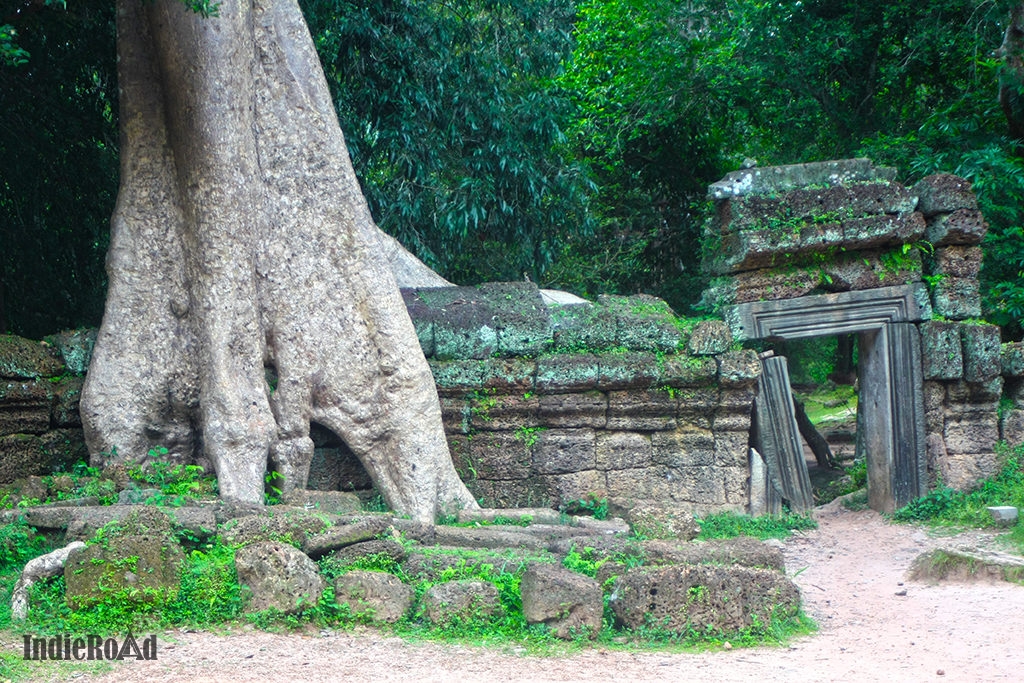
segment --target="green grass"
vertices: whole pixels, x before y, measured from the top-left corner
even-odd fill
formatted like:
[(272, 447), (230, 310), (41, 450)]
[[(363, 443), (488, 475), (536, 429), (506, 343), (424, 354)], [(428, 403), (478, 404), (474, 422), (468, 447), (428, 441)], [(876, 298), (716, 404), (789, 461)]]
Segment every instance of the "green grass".
[(739, 536), (750, 536), (763, 540), (771, 538), (786, 539), (796, 530), (808, 530), (817, 528), (817, 523), (807, 515), (785, 514), (778, 517), (767, 516), (755, 517), (731, 513), (721, 513), (696, 519), (701, 528), (699, 539), (715, 539)]
[[(922, 522), (936, 527), (975, 528), (995, 527), (995, 523), (986, 508), (990, 506), (1008, 505), (1024, 509), (1024, 444), (1011, 451), (1005, 444), (999, 444), (996, 451), (1004, 460), (1004, 465), (997, 475), (983, 482), (978, 488), (969, 492), (957, 492), (943, 485), (923, 497), (894, 512), (891, 519), (898, 522)], [(1008, 534), (1007, 539), (1018, 554), (1024, 555), (1024, 527), (1019, 525)]]

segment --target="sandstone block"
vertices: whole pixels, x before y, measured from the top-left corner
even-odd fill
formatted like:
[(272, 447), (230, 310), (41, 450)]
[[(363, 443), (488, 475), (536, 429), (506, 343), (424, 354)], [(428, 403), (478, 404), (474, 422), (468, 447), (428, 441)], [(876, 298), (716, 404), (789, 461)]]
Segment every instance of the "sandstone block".
[(978, 209), (977, 199), (971, 188), (970, 182), (963, 178), (950, 174), (934, 174), (924, 178), (911, 188), (911, 192), (919, 197), (917, 210), (929, 217), (939, 213), (947, 213), (963, 209)]
[(960, 325), (956, 323), (933, 321), (928, 321), (920, 325), (922, 352), (923, 375), (925, 380), (947, 379), (959, 379), (963, 377), (963, 358)]
[(981, 316), (980, 291), (977, 279), (952, 277), (944, 279), (936, 283), (931, 296), (934, 312), (938, 315), (954, 320), (965, 320)]
[(540, 396), (538, 416), (540, 423), (545, 426), (570, 428), (577, 427), (589, 427), (604, 428), (607, 421), (608, 399), (607, 394), (595, 391), (588, 391), (583, 393), (557, 394)]
[(542, 474), (555, 474), (593, 470), (596, 466), (596, 435), (593, 429), (552, 429), (541, 432), (533, 452), (533, 467), (536, 472)]
[(625, 432), (599, 432), (596, 437), (596, 466), (598, 470), (626, 469), (650, 466), (652, 459), (652, 448), (650, 435), (641, 433)]
[(355, 570), (341, 575), (334, 582), (336, 604), (347, 606), (353, 616), (365, 620), (384, 623), (395, 623), (404, 617), (411, 607), (414, 591), (396, 576), (382, 572)]
[(486, 581), (467, 580), (463, 581), (452, 581), (433, 585), (424, 595), (422, 600), (424, 615), (432, 624), (444, 626), (460, 622), (485, 622), (495, 615), (501, 613), (502, 609), (497, 589), (494, 585)]
[(595, 580), (555, 565), (538, 563), (531, 563), (521, 578), (521, 595), (523, 614), (529, 624), (543, 623), (549, 627), (556, 637), (567, 639), (585, 634), (595, 638), (602, 625), (603, 595), (601, 588)]
[(1000, 334), (999, 328), (993, 325), (984, 325), (961, 325), (961, 331), (964, 359), (964, 378), (969, 382), (986, 382), (1001, 375)]

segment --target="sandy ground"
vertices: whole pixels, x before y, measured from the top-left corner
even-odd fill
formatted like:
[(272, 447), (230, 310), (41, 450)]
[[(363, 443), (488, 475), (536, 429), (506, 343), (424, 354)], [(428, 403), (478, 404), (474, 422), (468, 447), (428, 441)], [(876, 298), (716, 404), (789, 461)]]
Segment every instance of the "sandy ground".
[[(324, 633), (309, 635), (279, 635), (250, 631), (229, 635), (177, 632), (161, 637), (158, 661), (126, 661), (98, 678), (77, 674), (78, 679), (110, 682), (169, 681), (685, 681), (1024, 681), (1024, 587), (1005, 583), (929, 584), (907, 581), (906, 574), (914, 557), (929, 549), (954, 542), (985, 545), (991, 538), (979, 532), (955, 539), (934, 537), (917, 527), (889, 524), (872, 511), (850, 512), (834, 506), (817, 510), (820, 529), (794, 536), (784, 544), (788, 572), (802, 588), (806, 611), (821, 627), (817, 634), (794, 641), (787, 647), (721, 650), (692, 654), (636, 653), (592, 649), (572, 656), (541, 658), (491, 650), (433, 644), (410, 644), (369, 629), (358, 633)], [(53, 663), (38, 663), (39, 680), (53, 678)]]

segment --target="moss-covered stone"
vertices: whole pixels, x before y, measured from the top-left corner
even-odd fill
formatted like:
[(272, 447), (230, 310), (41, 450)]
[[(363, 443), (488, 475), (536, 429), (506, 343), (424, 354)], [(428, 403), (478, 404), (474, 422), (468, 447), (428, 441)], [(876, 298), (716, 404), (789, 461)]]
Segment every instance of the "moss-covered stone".
[(26, 339), (13, 335), (0, 335), (0, 378), (13, 379), (26, 379), (56, 377), (68, 371), (56, 350), (48, 344)]
[(931, 321), (920, 324), (924, 380), (944, 379), (942, 380), (959, 379), (963, 377), (963, 360), (960, 327), (958, 323)]
[(67, 603), (74, 609), (84, 609), (115, 598), (140, 604), (159, 604), (175, 597), (179, 589), (179, 569), (183, 553), (172, 532), (172, 523), (167, 515), (152, 507), (141, 506), (121, 522), (113, 523), (104, 528), (90, 544), (70, 555), (64, 570)]
[(964, 358), (964, 378), (969, 382), (984, 382), (997, 377), (1001, 374), (1001, 363), (1000, 332), (997, 326), (988, 324), (970, 325), (965, 324), (960, 327)]

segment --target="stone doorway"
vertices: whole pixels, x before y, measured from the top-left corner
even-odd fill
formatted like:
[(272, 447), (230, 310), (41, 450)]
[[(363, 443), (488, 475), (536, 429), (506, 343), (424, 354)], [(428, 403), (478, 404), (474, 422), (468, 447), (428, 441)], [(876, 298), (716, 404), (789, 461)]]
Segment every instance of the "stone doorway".
[[(919, 334), (916, 324), (928, 313), (927, 294), (922, 284), (742, 304), (732, 307), (726, 316), (738, 340), (790, 340), (853, 333), (857, 334), (859, 347), (860, 421), (857, 432), (857, 451), (865, 454), (867, 462), (869, 507), (880, 512), (890, 512), (925, 494), (926, 470), (923, 388)], [(814, 505), (794, 413), (785, 358), (763, 358), (764, 371), (759, 386), (755, 440), (762, 444), (763, 467), (752, 454), (751, 471), (751, 509), (773, 510), (777, 497), (785, 498), (796, 512)]]

